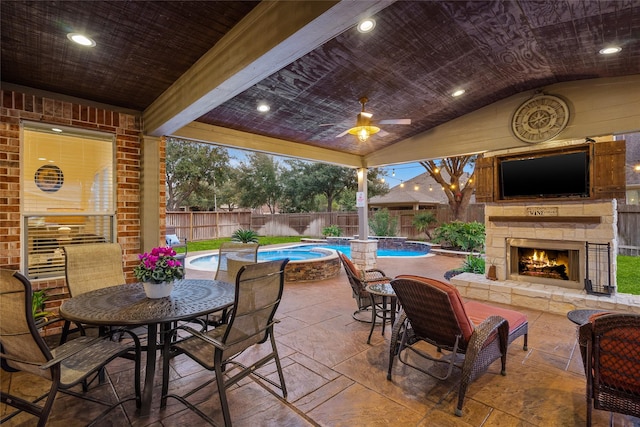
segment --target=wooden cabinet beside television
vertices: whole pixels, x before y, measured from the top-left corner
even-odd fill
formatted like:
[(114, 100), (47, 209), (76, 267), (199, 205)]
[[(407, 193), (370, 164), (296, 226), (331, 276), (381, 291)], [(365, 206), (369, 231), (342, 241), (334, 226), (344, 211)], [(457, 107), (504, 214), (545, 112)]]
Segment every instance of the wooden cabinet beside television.
[[(620, 202), (624, 202), (626, 185), (625, 178), (625, 141), (610, 141), (564, 147), (562, 149), (534, 151), (506, 156), (499, 156), (480, 158), (476, 161), (475, 173), (476, 177), (476, 202), (481, 203), (538, 200), (552, 200), (605, 199), (617, 198)], [(543, 158), (551, 159), (557, 156), (564, 161), (563, 155), (568, 155), (565, 160), (579, 163), (580, 155), (575, 153), (586, 153), (588, 159), (587, 168), (584, 172), (588, 180), (585, 190), (576, 189), (573, 193), (565, 188), (568, 193), (554, 194), (552, 187), (543, 196), (530, 195), (505, 197), (503, 193), (504, 188), (502, 180), (501, 163), (505, 163), (525, 159), (530, 159), (534, 162)]]

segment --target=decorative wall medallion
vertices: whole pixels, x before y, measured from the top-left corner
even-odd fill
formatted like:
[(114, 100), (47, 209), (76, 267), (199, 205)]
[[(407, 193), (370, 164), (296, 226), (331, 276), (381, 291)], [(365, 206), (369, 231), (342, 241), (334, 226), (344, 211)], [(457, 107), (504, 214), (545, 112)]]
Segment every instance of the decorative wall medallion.
[(532, 144), (540, 143), (551, 139), (559, 134), (567, 125), (569, 118), (569, 110), (567, 104), (559, 97), (548, 95), (538, 95), (524, 102), (515, 112), (512, 119), (512, 130), (517, 138), (525, 142)]
[(55, 192), (59, 190), (63, 184), (64, 178), (63, 174), (60, 168), (54, 165), (42, 165), (35, 173), (34, 179), (37, 187), (44, 192)]

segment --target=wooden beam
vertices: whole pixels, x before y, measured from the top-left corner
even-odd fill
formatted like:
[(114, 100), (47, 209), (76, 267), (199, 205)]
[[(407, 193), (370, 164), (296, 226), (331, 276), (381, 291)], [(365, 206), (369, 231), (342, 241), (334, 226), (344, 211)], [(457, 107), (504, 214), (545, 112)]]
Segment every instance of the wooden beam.
[(360, 156), (304, 144), (283, 140), (197, 122), (194, 122), (174, 132), (171, 136), (215, 144), (234, 148), (260, 152), (282, 156), (321, 162), (356, 168), (364, 167), (363, 158)]
[(353, 26), (361, 19), (375, 13), (391, 4), (396, 0), (340, 1), (263, 1), (257, 6), (155, 101), (143, 114), (144, 133), (157, 136), (169, 135), (287, 65)]

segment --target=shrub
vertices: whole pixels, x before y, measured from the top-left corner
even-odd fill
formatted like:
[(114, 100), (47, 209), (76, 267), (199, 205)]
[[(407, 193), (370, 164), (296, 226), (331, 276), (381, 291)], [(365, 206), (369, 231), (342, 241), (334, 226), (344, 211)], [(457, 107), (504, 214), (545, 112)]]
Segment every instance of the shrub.
[(478, 222), (465, 223), (458, 221), (454, 221), (443, 225), (435, 229), (433, 241), (437, 243), (443, 243), (443, 246), (455, 248), (465, 251), (481, 251), (484, 245), (485, 239), (485, 225)]
[(329, 225), (331, 226), (324, 227), (322, 231), (322, 235), (326, 237), (329, 236), (334, 237), (338, 237), (342, 236), (342, 230), (336, 225)]
[(436, 223), (437, 221), (435, 214), (432, 212), (420, 212), (415, 215), (413, 219), (412, 224), (418, 232), (425, 232), (429, 239), (433, 238), (432, 237), (428, 230), (430, 226)]
[(374, 236), (396, 236), (397, 228), (397, 218), (390, 215), (388, 209), (383, 209), (375, 212), (372, 217), (369, 221), (369, 225)]
[(462, 267), (462, 271), (471, 273), (480, 274), (484, 274), (485, 270), (485, 260), (482, 256), (467, 255)]
[(47, 316), (53, 314), (44, 310), (44, 306), (45, 302), (48, 298), (46, 294), (45, 290), (39, 290), (33, 292), (32, 297), (32, 311), (34, 319), (37, 321), (44, 318), (45, 321)]
[(258, 243), (258, 235), (255, 231), (248, 229), (239, 229), (234, 231), (230, 239), (235, 242), (248, 243)]

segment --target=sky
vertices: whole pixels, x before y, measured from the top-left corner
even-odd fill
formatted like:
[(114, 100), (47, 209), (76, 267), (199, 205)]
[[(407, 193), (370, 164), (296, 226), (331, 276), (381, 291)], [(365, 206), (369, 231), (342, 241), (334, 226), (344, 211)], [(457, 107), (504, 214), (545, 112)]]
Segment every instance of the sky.
[[(410, 163), (393, 166), (383, 167), (382, 169), (386, 171), (387, 175), (385, 179), (389, 186), (390, 187), (395, 187), (405, 180), (405, 182), (416, 176), (420, 175), (426, 172), (425, 168), (416, 162), (417, 163)], [(236, 167), (239, 162), (246, 160), (246, 151), (226, 147), (230, 156), (234, 157), (231, 164)], [(282, 162), (288, 158), (275, 156), (277, 160)]]

